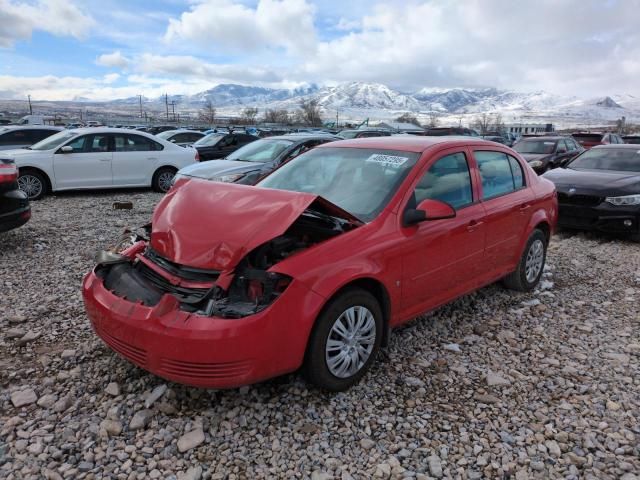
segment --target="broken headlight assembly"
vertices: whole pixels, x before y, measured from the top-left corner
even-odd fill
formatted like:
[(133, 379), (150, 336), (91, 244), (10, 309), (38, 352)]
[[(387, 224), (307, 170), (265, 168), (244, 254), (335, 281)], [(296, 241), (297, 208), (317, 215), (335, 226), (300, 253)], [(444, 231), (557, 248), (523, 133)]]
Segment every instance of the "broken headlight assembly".
[[(198, 313), (208, 316), (219, 316), (225, 318), (239, 318), (258, 313), (270, 305), (284, 292), (291, 282), (292, 278), (282, 274), (257, 269), (245, 268), (236, 274), (224, 298), (214, 296), (208, 300), (204, 309)], [(223, 293), (218, 290), (218, 294)]]

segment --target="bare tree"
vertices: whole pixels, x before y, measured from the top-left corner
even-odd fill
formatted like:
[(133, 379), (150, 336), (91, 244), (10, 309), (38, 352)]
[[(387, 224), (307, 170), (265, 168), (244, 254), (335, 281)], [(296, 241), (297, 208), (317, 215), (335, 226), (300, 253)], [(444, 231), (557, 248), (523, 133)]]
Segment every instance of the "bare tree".
[(502, 116), (499, 112), (494, 115), (494, 120), (493, 122), (492, 129), (499, 133), (500, 133), (505, 130), (505, 125), (503, 121)]
[(241, 122), (245, 124), (250, 125), (255, 124), (256, 118), (258, 114), (258, 108), (250, 107), (248, 107), (243, 110), (241, 117)]
[(313, 99), (308, 100), (302, 99), (300, 103), (300, 107), (297, 113), (298, 121), (305, 125), (317, 127), (318, 126), (322, 126), (321, 109), (317, 100)]
[(205, 123), (211, 127), (215, 121), (216, 109), (211, 101), (211, 100), (207, 100), (199, 113), (199, 120)]
[(289, 112), (285, 109), (267, 109), (264, 114), (263, 121), (267, 123), (288, 124), (290, 119), (289, 118)]
[(619, 119), (616, 120), (616, 132), (620, 134), (624, 134), (627, 133), (628, 123), (627, 125), (626, 119), (624, 116)]
[(428, 126), (432, 128), (434, 128), (438, 126), (439, 122), (439, 118), (437, 113), (433, 111), (429, 111), (428, 115), (429, 121)]
[(405, 123), (409, 123), (413, 124), (417, 126), (421, 126), (418, 120), (415, 115), (408, 113), (404, 113), (404, 114), (396, 118), (396, 122)]
[(478, 130), (481, 135), (484, 135), (488, 131), (491, 123), (491, 118), (487, 113), (483, 113), (482, 115), (478, 117), (473, 121), (472, 126)]

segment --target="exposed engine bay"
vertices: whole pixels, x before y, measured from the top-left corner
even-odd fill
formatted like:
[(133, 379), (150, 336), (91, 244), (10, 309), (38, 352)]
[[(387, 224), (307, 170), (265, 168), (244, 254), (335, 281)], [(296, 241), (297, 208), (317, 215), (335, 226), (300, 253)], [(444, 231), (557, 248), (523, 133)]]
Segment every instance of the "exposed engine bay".
[(359, 223), (328, 214), (314, 208), (312, 203), (289, 227), (283, 234), (253, 249), (230, 270), (224, 271), (195, 268), (175, 263), (161, 255), (152, 248), (150, 240), (152, 225), (148, 224), (134, 231), (126, 231), (115, 247), (98, 255), (96, 273), (104, 282), (104, 286), (114, 294), (127, 300), (149, 306), (156, 306), (165, 294), (171, 294), (178, 302), (181, 310), (205, 316), (215, 316), (225, 318), (240, 318), (260, 312), (276, 300), (285, 290), (293, 279), (285, 275), (268, 271), (272, 266), (301, 251), (358, 227)]

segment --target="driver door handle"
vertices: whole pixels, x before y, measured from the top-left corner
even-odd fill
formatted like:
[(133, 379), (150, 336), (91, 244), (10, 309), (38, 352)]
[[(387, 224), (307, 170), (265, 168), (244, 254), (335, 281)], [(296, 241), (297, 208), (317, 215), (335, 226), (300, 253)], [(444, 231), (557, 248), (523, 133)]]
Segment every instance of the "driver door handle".
[(470, 232), (472, 232), (474, 231), (482, 225), (483, 225), (484, 222), (475, 220), (471, 220), (467, 226), (467, 230)]
[(530, 204), (526, 203), (521, 205), (520, 205), (519, 209), (521, 213), (525, 213), (531, 206)]
[(112, 160), (108, 158), (104, 158), (99, 160), (102, 162), (107, 162)]

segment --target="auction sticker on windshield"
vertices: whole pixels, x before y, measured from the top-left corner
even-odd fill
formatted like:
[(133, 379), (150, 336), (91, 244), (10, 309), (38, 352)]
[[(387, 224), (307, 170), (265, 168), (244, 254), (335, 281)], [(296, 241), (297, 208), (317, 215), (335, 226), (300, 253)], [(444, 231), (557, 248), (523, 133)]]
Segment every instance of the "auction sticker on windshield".
[(405, 157), (389, 155), (379, 154), (372, 154), (368, 159), (367, 157), (366, 162), (378, 163), (382, 165), (394, 167), (399, 167), (409, 160), (409, 158)]

